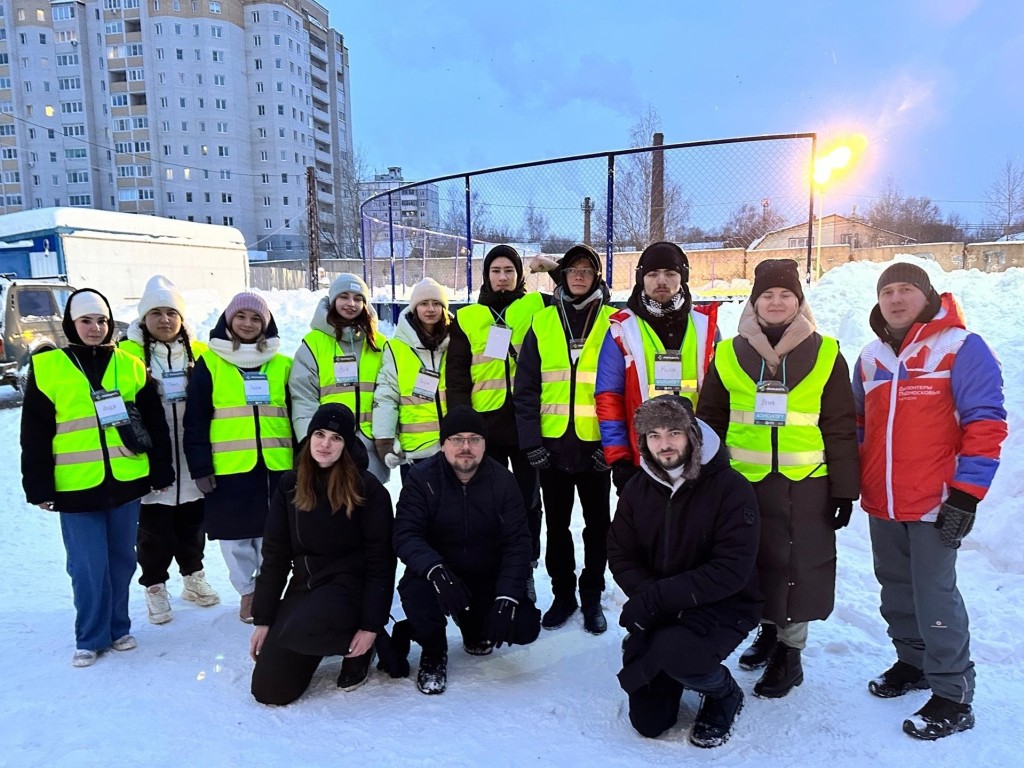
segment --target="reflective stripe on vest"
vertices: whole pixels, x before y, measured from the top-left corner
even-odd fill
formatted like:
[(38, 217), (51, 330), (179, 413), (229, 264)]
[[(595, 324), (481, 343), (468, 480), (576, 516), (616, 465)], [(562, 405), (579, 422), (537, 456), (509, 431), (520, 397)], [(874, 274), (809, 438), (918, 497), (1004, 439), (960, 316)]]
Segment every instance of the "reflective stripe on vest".
[(248, 472), (256, 466), (260, 452), (268, 470), (281, 471), (291, 469), (293, 465), (293, 444), (291, 424), (286, 405), (286, 385), (292, 361), (284, 355), (277, 354), (261, 368), (260, 372), (266, 375), (270, 392), (270, 404), (254, 406), (246, 404), (242, 371), (210, 351), (203, 355), (211, 374), (214, 412), (210, 427), (210, 441), (213, 454), (214, 471), (216, 475), (230, 475)]
[[(147, 477), (149, 473), (148, 455), (131, 453), (124, 445), (116, 427), (100, 428), (88, 380), (85, 375), (62, 350), (54, 350), (34, 356), (32, 364), (38, 389), (55, 405), (56, 431), (52, 442), (55, 490), (61, 492), (85, 490), (99, 486), (105, 478), (107, 464), (114, 479), (125, 482)], [(119, 391), (125, 403), (134, 402), (139, 391), (145, 385), (146, 373), (142, 362), (128, 353), (115, 349), (101, 380), (101, 387), (107, 391)]]
[(362, 340), (358, 360), (358, 382), (354, 384), (335, 384), (334, 357), (355, 354), (344, 349), (332, 335), (314, 329), (304, 337), (304, 341), (316, 360), (320, 387), (320, 404), (341, 403), (350, 409), (355, 416), (357, 427), (367, 437), (372, 439), (372, 418), (373, 398), (377, 377), (381, 366), (385, 337), (379, 333), (374, 338), (379, 351), (372, 350), (366, 340)]
[(608, 318), (615, 312), (614, 308), (605, 305), (599, 308), (575, 366), (571, 364), (569, 345), (557, 306), (549, 306), (534, 316), (533, 329), (537, 342), (541, 365), (540, 425), (543, 438), (559, 438), (565, 434), (571, 418), (576, 434), (581, 440), (591, 442), (600, 441), (599, 423), (596, 415), (595, 394), (596, 372), (599, 353), (609, 326)]
[[(786, 425), (778, 428), (753, 424), (757, 383), (739, 365), (732, 339), (719, 343), (716, 353), (716, 364), (722, 383), (729, 392), (731, 412), (726, 439), (732, 466), (751, 482), (757, 482), (773, 471), (773, 465), (777, 464), (777, 471), (793, 481), (828, 475), (823, 439), (819, 425), (822, 394), (838, 354), (838, 342), (834, 339), (824, 336), (814, 366), (807, 376), (788, 393)], [(772, 431), (777, 431), (775, 452), (772, 445)]]
[[(512, 354), (505, 359), (496, 359), (484, 355), (488, 336), (491, 327), (496, 324), (494, 314), (490, 308), (480, 304), (476, 304), (459, 309), (457, 314), (459, 325), (469, 341), (471, 352), (470, 376), (472, 381), (471, 398), (472, 407), (479, 413), (501, 409), (510, 393), (511, 383), (515, 376), (516, 362)], [(512, 330), (511, 346), (517, 356), (534, 316), (544, 308), (544, 300), (540, 293), (528, 293), (511, 304), (504, 313), (505, 324)]]
[[(680, 354), (682, 364), (681, 368), (682, 372), (679, 395), (687, 399), (696, 407), (698, 393), (698, 371), (703, 365), (702, 359), (703, 345), (698, 343), (698, 334), (692, 315), (687, 314), (687, 325)], [(648, 385), (647, 400), (670, 392), (655, 388), (655, 354), (663, 354), (667, 351), (660, 338), (650, 325), (641, 319), (637, 318), (642, 338)]]
[(387, 343), (394, 357), (399, 391), (398, 440), (402, 449), (407, 452), (419, 451), (439, 443), (439, 409), (442, 416), (446, 413), (445, 374), (445, 353), (441, 354), (437, 398), (428, 401), (413, 394), (417, 377), (421, 369), (425, 367), (419, 355), (407, 344), (401, 340), (393, 339)]

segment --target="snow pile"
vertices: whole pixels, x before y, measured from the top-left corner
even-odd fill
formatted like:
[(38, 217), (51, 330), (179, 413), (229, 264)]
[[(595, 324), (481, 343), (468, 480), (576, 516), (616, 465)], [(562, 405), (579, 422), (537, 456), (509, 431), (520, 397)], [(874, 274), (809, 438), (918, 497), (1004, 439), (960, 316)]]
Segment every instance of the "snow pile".
[[(926, 701), (925, 691), (885, 702), (867, 694), (866, 681), (888, 667), (895, 658), (880, 617), (865, 518), (860, 512), (840, 535), (837, 608), (828, 622), (814, 624), (804, 657), (805, 683), (782, 701), (748, 698), (730, 742), (712, 753), (697, 752), (685, 740), (698, 701), (688, 692), (678, 726), (656, 742), (637, 737), (627, 721), (624, 697), (616, 682), (621, 631), (615, 624), (624, 597), (609, 580), (604, 602), (613, 629), (598, 638), (583, 633), (579, 616), (525, 648), (502, 649), (486, 659), (467, 656), (451, 630), (450, 690), (440, 698), (417, 694), (411, 680), (391, 681), (375, 673), (363, 688), (344, 695), (333, 686), (340, 660), (326, 660), (305, 697), (284, 710), (257, 706), (249, 694), (248, 627), (237, 620), (237, 602), (216, 544), (207, 546), (206, 569), (224, 604), (206, 610), (181, 602), (178, 574), (169, 583), (175, 620), (159, 628), (147, 623), (141, 587), (133, 587), (131, 610), (140, 647), (131, 653), (105, 653), (93, 669), (71, 668), (73, 608), (57, 517), (26, 505), (20, 489), (17, 407), (0, 410), (0, 478), (8, 494), (0, 558), (6, 565), (0, 587), (0, 654), (6, 659), (0, 764), (16, 766), (182, 765), (270, 765), (316, 766), (359, 762), (379, 766), (676, 765), (685, 760), (709, 760), (728, 766), (820, 763), (832, 766), (1009, 765), (1020, 759), (1019, 713), (1024, 707), (1024, 639), (1020, 631), (1020, 605), (1024, 603), (1024, 460), (1024, 360), (1019, 312), (1024, 290), (1024, 269), (989, 276), (978, 272), (945, 273), (932, 263), (919, 261), (940, 291), (952, 291), (965, 306), (969, 327), (983, 335), (1003, 362), (1011, 432), (994, 486), (979, 511), (978, 524), (960, 551), (960, 584), (972, 616), (973, 655), (978, 667), (975, 730), (932, 744), (917, 743), (900, 732), (901, 721)], [(837, 336), (850, 363), (870, 337), (867, 321), (882, 264), (850, 264), (830, 272), (806, 293), (823, 333)], [(301, 342), (320, 292), (265, 292), (288, 353)], [(226, 299), (208, 291), (186, 294), (197, 336), (205, 339)], [(742, 305), (726, 304), (719, 312), (724, 336), (733, 335)], [(728, 662), (748, 695), (758, 673), (741, 672), (733, 659)], [(552, 595), (542, 568), (537, 575), (542, 609)], [(397, 473), (389, 488), (397, 499)]]

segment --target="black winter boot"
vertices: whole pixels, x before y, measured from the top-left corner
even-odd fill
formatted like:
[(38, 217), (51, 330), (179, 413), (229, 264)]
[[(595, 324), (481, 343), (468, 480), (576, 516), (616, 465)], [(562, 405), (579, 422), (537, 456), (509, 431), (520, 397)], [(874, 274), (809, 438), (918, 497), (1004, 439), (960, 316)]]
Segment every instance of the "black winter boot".
[(368, 652), (356, 657), (344, 657), (336, 686), (343, 691), (352, 691), (359, 687), (367, 681), (371, 664), (375, 656), (372, 646)]
[(922, 669), (902, 661), (898, 660), (891, 668), (882, 673), (879, 677), (868, 682), (869, 693), (882, 698), (893, 698), (902, 696), (913, 690), (922, 690), (930, 687)]
[(386, 672), (393, 678), (401, 678), (408, 677), (410, 670), (408, 659), (411, 641), (411, 630), (408, 620), (404, 619), (395, 623), (389, 635), (386, 630), (378, 634), (375, 644), (378, 660), (377, 669)]
[(767, 665), (778, 643), (777, 636), (777, 627), (773, 624), (762, 623), (759, 627), (757, 635), (754, 641), (742, 654), (739, 659), (739, 665), (742, 669), (750, 671), (762, 668)]
[(601, 592), (597, 590), (581, 590), (580, 597), (584, 622), (584, 628), (588, 633), (598, 635), (604, 633), (607, 629), (607, 622), (601, 606)]
[(803, 674), (801, 662), (801, 650), (778, 643), (765, 671), (754, 687), (754, 695), (763, 698), (780, 698), (786, 696), (795, 686), (799, 686), (803, 681)]
[(420, 665), (417, 675), (417, 687), (420, 692), (429, 695), (437, 695), (445, 693), (447, 682), (447, 652), (433, 653), (424, 652), (421, 654)]
[(975, 719), (970, 705), (956, 702), (933, 694), (927, 703), (911, 718), (904, 721), (903, 731), (916, 738), (926, 740), (936, 740), (974, 727)]
[(714, 697), (704, 694), (702, 702), (689, 735), (689, 740), (693, 745), (703, 748), (712, 748), (720, 746), (728, 740), (736, 717), (742, 709), (744, 697), (741, 689), (730, 675), (728, 692), (724, 696)]
[(556, 595), (551, 606), (543, 616), (541, 622), (542, 627), (549, 630), (558, 628), (564, 625), (579, 607), (575, 595), (564, 596)]

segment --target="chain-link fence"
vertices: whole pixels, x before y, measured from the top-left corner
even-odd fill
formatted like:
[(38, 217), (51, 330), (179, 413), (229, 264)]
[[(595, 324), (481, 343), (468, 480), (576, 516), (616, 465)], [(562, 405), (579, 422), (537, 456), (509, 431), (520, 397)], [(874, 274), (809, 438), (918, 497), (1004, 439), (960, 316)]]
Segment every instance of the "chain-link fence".
[[(816, 135), (806, 133), (666, 145), (555, 159), (447, 176), (397, 187), (363, 201), (361, 215), (364, 277), (372, 289), (390, 288), (391, 296), (401, 302), (414, 284), (427, 275), (453, 290), (453, 299), (469, 300), (480, 284), (484, 254), (494, 245), (505, 242), (517, 248), (526, 260), (537, 253), (557, 258), (575, 243), (587, 242), (604, 256), (607, 280), (614, 290), (630, 288), (638, 253), (652, 241), (669, 240), (681, 244), (691, 258), (691, 286), (748, 277), (755, 258), (747, 251), (769, 232), (798, 226), (799, 244), (809, 259), (813, 217), (811, 175)], [(551, 287), (543, 276), (532, 276), (532, 287)]]

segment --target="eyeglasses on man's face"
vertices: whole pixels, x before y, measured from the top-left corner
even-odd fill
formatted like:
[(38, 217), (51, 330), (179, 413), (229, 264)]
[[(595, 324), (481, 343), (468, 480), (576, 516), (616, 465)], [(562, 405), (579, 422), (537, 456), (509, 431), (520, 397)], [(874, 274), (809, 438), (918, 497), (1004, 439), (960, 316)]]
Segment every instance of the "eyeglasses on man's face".
[(590, 268), (585, 268), (568, 267), (564, 271), (566, 275), (570, 277), (577, 276), (588, 278), (592, 278), (596, 273), (594, 269)]
[(446, 440), (455, 446), (462, 446), (469, 445), (474, 447), (478, 447), (484, 442), (484, 438), (477, 435), (467, 437), (455, 436), (450, 436)]

